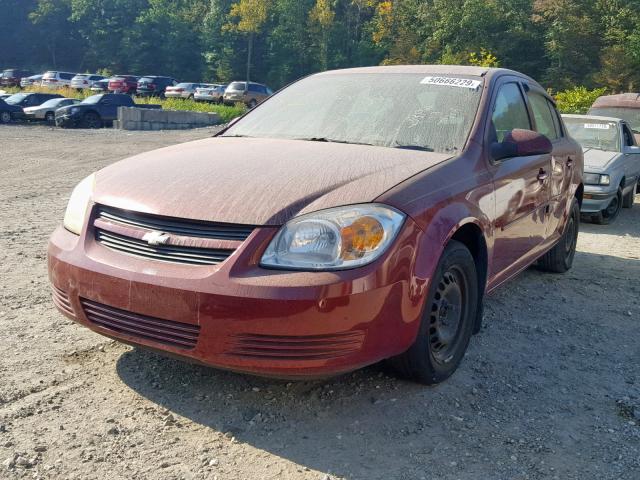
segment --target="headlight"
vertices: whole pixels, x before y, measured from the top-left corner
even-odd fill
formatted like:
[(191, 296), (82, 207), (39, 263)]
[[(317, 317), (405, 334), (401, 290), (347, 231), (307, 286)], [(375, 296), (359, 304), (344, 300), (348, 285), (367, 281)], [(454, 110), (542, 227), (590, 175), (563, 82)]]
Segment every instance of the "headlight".
[(282, 227), (270, 243), (261, 260), (261, 266), (286, 269), (309, 270), (334, 270), (358, 267), (370, 263), (384, 253), (395, 238), (405, 220), (405, 215), (390, 207), (376, 204), (363, 204), (336, 208), (320, 211), (295, 218)]
[(593, 173), (584, 173), (583, 180), (585, 184), (592, 185), (610, 185), (610, 175), (604, 175)]
[(95, 174), (92, 174), (80, 182), (74, 189), (69, 200), (65, 214), (63, 224), (66, 229), (78, 235), (80, 235), (83, 226), (85, 222), (85, 217), (89, 203), (92, 197), (95, 181)]

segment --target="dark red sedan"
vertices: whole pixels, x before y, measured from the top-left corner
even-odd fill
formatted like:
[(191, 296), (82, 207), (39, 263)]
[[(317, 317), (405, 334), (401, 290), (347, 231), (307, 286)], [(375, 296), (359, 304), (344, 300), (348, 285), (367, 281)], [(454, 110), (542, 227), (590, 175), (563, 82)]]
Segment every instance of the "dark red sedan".
[(579, 224), (583, 161), (581, 147), (569, 137), (552, 99), (534, 80), (511, 70), (443, 66), (393, 66), (324, 72), (294, 83), (239, 119), (216, 137), (141, 154), (112, 165), (82, 180), (71, 196), (63, 224), (52, 235), (47, 252), (55, 306), (68, 317), (104, 335), (225, 369), (281, 377), (314, 377), (338, 374), (388, 358), (408, 378), (431, 385), (448, 378), (460, 364), (472, 334), (481, 328), (483, 296), (536, 261), (544, 271), (564, 272), (572, 266)]
[(108, 80), (108, 91), (115, 93), (136, 94), (138, 82), (138, 77), (133, 76), (129, 75), (121, 75), (113, 77)]

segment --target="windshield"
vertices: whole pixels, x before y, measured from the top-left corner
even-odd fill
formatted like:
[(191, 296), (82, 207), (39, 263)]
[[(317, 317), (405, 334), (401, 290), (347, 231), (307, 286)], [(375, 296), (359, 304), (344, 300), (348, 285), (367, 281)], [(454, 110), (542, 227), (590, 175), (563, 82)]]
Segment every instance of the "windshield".
[(602, 108), (591, 108), (588, 113), (591, 115), (604, 116), (623, 119), (627, 121), (634, 132), (640, 132), (640, 108), (636, 109), (632, 108), (616, 107), (604, 107)]
[(246, 83), (244, 82), (233, 82), (226, 88), (230, 91), (244, 91), (246, 87)]
[(612, 121), (596, 120), (588, 117), (582, 118), (570, 118), (564, 117), (564, 121), (571, 137), (580, 143), (583, 148), (592, 148), (609, 151), (619, 151), (620, 147), (619, 134), (619, 130), (617, 122)]
[(53, 107), (57, 106), (57, 105), (66, 100), (67, 99), (54, 98), (56, 99), (51, 99), (47, 101), (40, 105), (40, 107), (44, 108)]
[(45, 79), (52, 79), (56, 77), (56, 73), (58, 72), (46, 72), (43, 77)]
[(422, 74), (374, 73), (356, 74), (344, 73), (312, 76), (298, 82), (285, 89), (232, 126), (224, 135), (309, 140), (372, 145), (449, 153), (463, 149), (475, 118), (481, 95), (481, 80), (477, 78), (458, 79), (426, 76)]
[(175, 86), (178, 88), (189, 88), (194, 84), (190, 83), (180, 83)]
[(96, 104), (102, 99), (104, 95), (100, 94), (96, 95), (95, 95), (88, 97), (81, 102), (81, 103), (86, 104)]
[(11, 95), (11, 96), (5, 99), (6, 103), (14, 105), (18, 104), (24, 100), (27, 96), (28, 94), (23, 93), (19, 93), (17, 94)]

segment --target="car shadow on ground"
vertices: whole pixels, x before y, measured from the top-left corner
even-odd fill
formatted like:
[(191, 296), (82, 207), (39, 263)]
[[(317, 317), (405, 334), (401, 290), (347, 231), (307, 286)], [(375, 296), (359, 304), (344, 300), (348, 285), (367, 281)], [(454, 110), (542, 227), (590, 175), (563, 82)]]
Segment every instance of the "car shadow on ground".
[(635, 200), (635, 204), (632, 209), (623, 208), (618, 217), (611, 225), (600, 225), (590, 222), (588, 219), (582, 218), (580, 229), (586, 233), (613, 235), (629, 235), (636, 238), (640, 238), (640, 195), (636, 195)]
[[(440, 386), (430, 388), (400, 380), (382, 364), (331, 379), (311, 382), (289, 382), (225, 372), (172, 359), (139, 348), (127, 352), (117, 361), (117, 373), (126, 385), (155, 404), (212, 430), (306, 467), (348, 478), (390, 478), (384, 474), (393, 472), (392, 478), (415, 478), (416, 472), (448, 472), (441, 478), (458, 478), (450, 468), (464, 464), (467, 472), (480, 471), (488, 465), (502, 465), (500, 473), (516, 475), (520, 472), (510, 457), (539, 464), (541, 460), (563, 479), (590, 469), (599, 447), (593, 441), (593, 422), (617, 422), (614, 399), (623, 396), (640, 381), (632, 356), (637, 349), (622, 347), (640, 337), (637, 320), (630, 317), (628, 308), (637, 308), (640, 286), (628, 280), (640, 277), (640, 261), (611, 256), (577, 252), (573, 271), (565, 275), (553, 275), (530, 269), (488, 297), (484, 330), (473, 338), (465, 360), (456, 374)], [(611, 279), (628, 286), (629, 306), (612, 297), (603, 303), (601, 294)], [(612, 399), (606, 409), (594, 400), (605, 396)], [(608, 334), (603, 340), (600, 334), (602, 321), (608, 322)], [(540, 438), (555, 446), (553, 450), (538, 446)], [(574, 446), (579, 440), (583, 454), (575, 457)], [(588, 361), (594, 351), (601, 356), (599, 362)]]

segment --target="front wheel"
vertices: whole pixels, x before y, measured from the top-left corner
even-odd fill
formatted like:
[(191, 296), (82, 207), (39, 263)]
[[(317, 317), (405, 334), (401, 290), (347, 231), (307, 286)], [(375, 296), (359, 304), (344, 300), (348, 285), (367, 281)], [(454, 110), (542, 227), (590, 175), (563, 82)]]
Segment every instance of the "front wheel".
[(391, 360), (392, 364), (401, 375), (409, 379), (428, 385), (440, 383), (452, 375), (458, 367), (464, 356), (476, 322), (479, 291), (477, 272), (474, 260), (468, 249), (461, 242), (451, 241), (443, 252), (430, 285), (417, 337), (414, 343), (406, 352)]
[(564, 273), (571, 269), (576, 249), (579, 230), (580, 214), (580, 207), (576, 199), (574, 199), (571, 206), (571, 210), (565, 226), (564, 232), (559, 242), (539, 260), (539, 265), (541, 269), (549, 272), (560, 273)]
[(93, 112), (89, 112), (84, 115), (84, 123), (87, 128), (97, 129), (102, 127), (103, 123), (101, 119), (97, 113)]
[(45, 121), (50, 124), (53, 124), (55, 121), (55, 116), (53, 112), (47, 112), (47, 114), (45, 116)]
[(257, 105), (257, 101), (254, 99), (253, 99), (248, 102), (248, 107), (251, 109), (255, 108)]
[(617, 192), (609, 204), (607, 208), (592, 216), (592, 220), (597, 224), (606, 225), (610, 224), (614, 222), (618, 216), (622, 207), (623, 201), (622, 189), (618, 188)]

